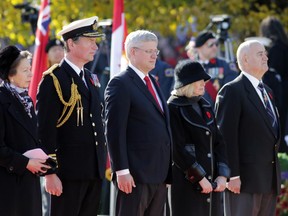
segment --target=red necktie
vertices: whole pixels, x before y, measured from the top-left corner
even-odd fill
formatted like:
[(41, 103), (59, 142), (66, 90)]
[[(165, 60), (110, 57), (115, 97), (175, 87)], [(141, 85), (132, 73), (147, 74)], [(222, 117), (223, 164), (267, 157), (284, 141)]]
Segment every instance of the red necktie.
[(150, 92), (154, 98), (160, 109), (162, 110), (161, 106), (160, 105), (155, 92), (153, 88), (150, 80), (148, 76), (145, 76), (144, 81), (145, 79), (146, 85), (147, 87)]

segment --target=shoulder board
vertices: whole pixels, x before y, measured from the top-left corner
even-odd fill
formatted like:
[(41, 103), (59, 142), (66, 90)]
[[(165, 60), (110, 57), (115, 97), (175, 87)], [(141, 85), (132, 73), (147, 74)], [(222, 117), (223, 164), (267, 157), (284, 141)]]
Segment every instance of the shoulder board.
[(53, 65), (49, 68), (49, 69), (44, 72), (43, 73), (43, 77), (53, 72), (59, 65), (60, 64), (55, 64)]

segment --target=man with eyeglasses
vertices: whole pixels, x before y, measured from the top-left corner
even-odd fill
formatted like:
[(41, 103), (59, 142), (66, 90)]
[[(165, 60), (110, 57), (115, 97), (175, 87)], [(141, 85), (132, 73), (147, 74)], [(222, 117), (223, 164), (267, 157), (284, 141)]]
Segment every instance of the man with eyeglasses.
[(116, 216), (163, 216), (165, 203), (167, 196), (167, 189), (166, 184), (170, 184), (171, 178), (171, 150), (172, 142), (168, 108), (166, 104), (166, 100), (155, 79), (148, 73), (154, 68), (159, 50), (157, 49), (158, 41), (157, 37), (154, 33), (144, 30), (139, 30), (131, 33), (126, 37), (125, 46), (126, 55), (129, 61), (127, 69), (110, 80), (105, 91), (105, 121), (108, 149), (111, 161), (112, 175), (112, 179), (115, 184), (117, 192), (116, 203)]
[[(235, 63), (227, 63), (224, 59), (217, 57), (218, 49), (219, 42), (214, 33), (210, 31), (201, 31), (195, 40), (195, 47), (192, 47), (196, 52), (195, 58), (203, 65), (206, 71), (212, 78), (206, 83), (206, 92), (204, 96), (213, 105), (215, 101), (217, 93), (223, 85), (232, 80), (238, 76), (238, 70)], [(189, 52), (189, 50), (186, 51)]]

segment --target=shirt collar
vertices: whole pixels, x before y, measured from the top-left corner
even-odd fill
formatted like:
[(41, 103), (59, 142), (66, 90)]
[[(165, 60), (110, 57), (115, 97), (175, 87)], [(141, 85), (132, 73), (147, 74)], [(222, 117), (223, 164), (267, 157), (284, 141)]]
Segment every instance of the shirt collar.
[(144, 79), (146, 75), (134, 66), (130, 63), (127, 65), (134, 70), (136, 74), (140, 77), (143, 82), (145, 83)]
[(242, 71), (242, 73), (246, 78), (247, 76), (247, 78), (252, 84), (255, 89), (257, 89), (258, 86), (261, 80), (259, 80), (255, 77), (244, 71)]
[(70, 61), (65, 57), (64, 56), (65, 61), (69, 64), (67, 65), (70, 65), (72, 68), (77, 74), (79, 77), (81, 70), (85, 71), (84, 70), (82, 66), (82, 69), (81, 69), (76, 66), (75, 64)]

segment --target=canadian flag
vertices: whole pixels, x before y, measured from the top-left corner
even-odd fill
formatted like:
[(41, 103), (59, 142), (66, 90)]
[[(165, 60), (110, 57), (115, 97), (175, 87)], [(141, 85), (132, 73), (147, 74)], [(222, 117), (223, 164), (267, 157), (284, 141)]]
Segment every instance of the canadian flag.
[(127, 66), (127, 61), (125, 57), (124, 59), (124, 43), (127, 33), (126, 23), (125, 19), (124, 8), (124, 0), (114, 0), (113, 21), (112, 28), (111, 47), (111, 51), (110, 72), (110, 78), (111, 78), (118, 73), (126, 66)]
[(35, 47), (34, 54), (32, 62), (32, 70), (33, 76), (30, 85), (29, 90), (29, 94), (31, 97), (35, 105), (38, 86), (38, 85), (42, 77), (43, 72), (47, 70), (47, 54), (45, 51), (45, 47), (48, 42), (49, 38), (49, 25), (51, 20), (50, 13), (50, 0), (42, 0), (41, 2), (41, 6), (38, 19), (37, 26), (35, 42)]

